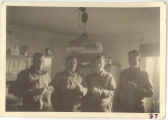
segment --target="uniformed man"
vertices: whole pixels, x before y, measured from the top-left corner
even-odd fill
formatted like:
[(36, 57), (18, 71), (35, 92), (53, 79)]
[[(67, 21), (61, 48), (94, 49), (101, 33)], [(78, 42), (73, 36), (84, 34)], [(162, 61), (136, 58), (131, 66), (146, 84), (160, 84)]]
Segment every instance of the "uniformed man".
[(52, 83), (53, 88), (54, 86), (54, 93), (53, 93), (51, 98), (53, 106), (55, 110), (55, 111), (60, 112), (78, 112), (82, 110), (81, 106), (82, 102), (83, 95), (84, 96), (85, 96), (87, 92), (87, 84), (83, 77), (76, 71), (77, 65), (77, 59), (73, 56), (68, 56), (66, 60), (66, 70), (57, 74), (56, 75), (53, 80)]
[(11, 89), (13, 94), (18, 97), (21, 97), (23, 101), (23, 105), (20, 110), (23, 111), (47, 111), (48, 107), (52, 106), (51, 105), (50, 97), (53, 90), (54, 89), (50, 86), (49, 85), (51, 81), (50, 77), (48, 73), (44, 68), (44, 58), (43, 54), (39, 53), (35, 53), (33, 56), (33, 65), (28, 69), (22, 71), (18, 74), (16, 82), (13, 85)]
[(147, 72), (142, 70), (139, 65), (140, 61), (140, 54), (139, 52), (134, 50), (129, 52), (128, 55), (129, 68), (122, 71), (121, 72), (120, 78), (118, 81), (117, 86), (115, 92), (113, 104), (114, 111), (123, 112), (136, 112), (140, 113), (145, 111), (144, 110), (145, 97), (152, 97), (154, 93), (153, 88), (153, 87), (150, 80), (149, 81), (149, 76)]
[(88, 84), (89, 88), (89, 91), (87, 96), (85, 100), (85, 108), (87, 112), (111, 112), (112, 110), (112, 103), (114, 91), (116, 86), (115, 85), (115, 81), (112, 75), (113, 74), (107, 73), (104, 69), (105, 64), (105, 60), (104, 56), (98, 56), (96, 57), (95, 58), (94, 64), (96, 71), (93, 73), (91, 73), (87, 75), (86, 80)]

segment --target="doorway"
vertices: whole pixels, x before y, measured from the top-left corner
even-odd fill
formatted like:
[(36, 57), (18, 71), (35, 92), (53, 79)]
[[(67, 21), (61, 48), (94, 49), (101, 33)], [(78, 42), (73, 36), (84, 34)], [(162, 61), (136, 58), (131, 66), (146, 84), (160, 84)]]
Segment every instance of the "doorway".
[(141, 59), (141, 65), (142, 69), (146, 71), (149, 74), (152, 85), (153, 83), (154, 91), (154, 96), (151, 98), (146, 98), (145, 111), (145, 112), (149, 113), (151, 112), (151, 108), (152, 110), (153, 108), (155, 113), (159, 113), (159, 94), (160, 90), (159, 92), (160, 86), (160, 57), (145, 57)]

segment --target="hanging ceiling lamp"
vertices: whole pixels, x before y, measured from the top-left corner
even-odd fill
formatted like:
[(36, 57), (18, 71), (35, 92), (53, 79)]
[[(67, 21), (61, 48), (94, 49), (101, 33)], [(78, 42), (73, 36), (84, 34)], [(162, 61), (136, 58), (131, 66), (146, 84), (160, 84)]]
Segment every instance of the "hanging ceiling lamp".
[(66, 52), (70, 53), (73, 52), (85, 54), (86, 53), (101, 53), (103, 51), (102, 44), (99, 42), (95, 41), (88, 36), (85, 32), (85, 27), (86, 23), (88, 20), (88, 14), (85, 12), (86, 8), (82, 7), (80, 7), (77, 11), (79, 12), (78, 17), (78, 23), (80, 27), (80, 28), (84, 30), (84, 33), (76, 39), (71, 41), (70, 42), (67, 48), (66, 47)]

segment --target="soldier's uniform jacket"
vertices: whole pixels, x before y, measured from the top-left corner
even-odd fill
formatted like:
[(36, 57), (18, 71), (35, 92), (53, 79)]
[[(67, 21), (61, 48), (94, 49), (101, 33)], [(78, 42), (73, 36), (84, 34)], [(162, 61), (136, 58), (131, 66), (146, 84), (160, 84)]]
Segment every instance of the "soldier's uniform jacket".
[(83, 77), (78, 73), (76, 72), (72, 73), (67, 70), (64, 71), (59, 73), (57, 73), (52, 82), (52, 85), (54, 89), (54, 93), (53, 93), (51, 98), (53, 106), (55, 110), (55, 111), (64, 112), (81, 111), (81, 107), (82, 101), (83, 96), (85, 96), (87, 92), (87, 84)]
[[(113, 105), (115, 110), (117, 110), (117, 109), (121, 112), (144, 112), (144, 109), (145, 97), (152, 97), (153, 93), (154, 95), (153, 87), (150, 80), (149, 81), (149, 76), (147, 72), (144, 71), (140, 68), (132, 68), (134, 69), (129, 68), (124, 70), (121, 73), (120, 78), (118, 81), (114, 96), (114, 100)], [(134, 82), (134, 84), (138, 87), (133, 88), (129, 86), (129, 82)]]
[(112, 103), (115, 87), (116, 87), (114, 78), (113, 77), (113, 76), (105, 71), (102, 71), (101, 74), (100, 74), (95, 73), (97, 72), (91, 73), (86, 77), (86, 81), (87, 81), (89, 87), (89, 91), (87, 96), (85, 100), (86, 101), (87, 101), (85, 106), (87, 106), (86, 109), (86, 111), (95, 112), (111, 112), (112, 108)]
[[(43, 110), (52, 105), (50, 99), (53, 88), (50, 86), (49, 85), (51, 81), (50, 77), (47, 71), (44, 70), (44, 69), (40, 72), (36, 71), (32, 65), (30, 68), (22, 71), (18, 74), (16, 82), (13, 84), (12, 88), (12, 92), (15, 96), (20, 97), (22, 98), (23, 102), (23, 108), (22, 106), (23, 111), (38, 111)], [(48, 90), (49, 95), (47, 99), (44, 99), (44, 93), (39, 92), (39, 88), (40, 90), (41, 88), (45, 88), (47, 92)]]

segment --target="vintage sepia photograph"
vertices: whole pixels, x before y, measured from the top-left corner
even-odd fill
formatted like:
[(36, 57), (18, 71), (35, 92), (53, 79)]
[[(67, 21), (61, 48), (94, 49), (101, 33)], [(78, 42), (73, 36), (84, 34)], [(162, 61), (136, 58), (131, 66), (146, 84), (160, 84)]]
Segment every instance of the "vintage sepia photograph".
[[(70, 114), (76, 112), (80, 114), (92, 113), (97, 114), (104, 113), (120, 115), (124, 113), (145, 113), (146, 118), (150, 118), (150, 113), (155, 118), (160, 117), (165, 115), (165, 86), (166, 80), (165, 76), (166, 40), (165, 28), (163, 22), (166, 15), (161, 7), (163, 5), (165, 9), (165, 3), (149, 4), (136, 4), (126, 7), (127, 4), (122, 5), (118, 4), (115, 7), (112, 3), (96, 4), (74, 4), (56, 4), (52, 5), (36, 4), (16, 4), (7, 3), (3, 6), (5, 18), (4, 33), (4, 57), (5, 61), (4, 66), (4, 96), (5, 114), (12, 113), (16, 114), (20, 112), (27, 113), (37, 113), (48, 114), (46, 113), (65, 115), (66, 113)], [(142, 116), (137, 117), (141, 118)]]

